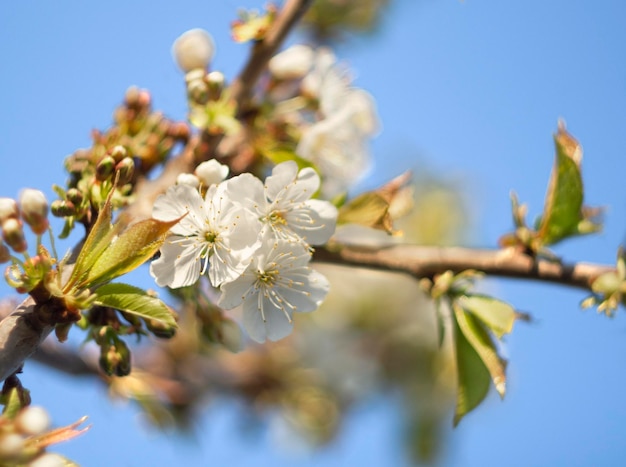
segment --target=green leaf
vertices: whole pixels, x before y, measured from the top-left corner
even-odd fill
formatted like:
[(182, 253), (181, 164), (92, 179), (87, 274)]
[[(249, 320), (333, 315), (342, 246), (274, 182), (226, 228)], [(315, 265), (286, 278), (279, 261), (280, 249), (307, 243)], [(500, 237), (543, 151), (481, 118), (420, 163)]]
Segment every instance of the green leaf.
[(456, 301), (458, 305), (466, 311), (470, 312), (484, 324), (500, 339), (503, 335), (511, 332), (517, 315), (514, 308), (510, 305), (504, 302), (485, 295), (476, 294), (472, 295), (459, 296)]
[(391, 217), (388, 212), (389, 206), (389, 202), (380, 194), (376, 192), (366, 192), (349, 201), (340, 208), (338, 216), (337, 224), (355, 224), (386, 231), (390, 234), (393, 230)]
[(452, 305), (458, 327), (478, 355), (489, 374), (499, 395), (504, 398), (506, 387), (505, 362), (498, 355), (493, 342), (485, 325), (471, 313), (467, 313), (454, 301)]
[(111, 194), (109, 196), (100, 210), (98, 216), (81, 249), (71, 274), (70, 278), (64, 288), (65, 292), (78, 282), (83, 280), (104, 250), (110, 245), (112, 240), (116, 234), (122, 227), (122, 223), (117, 223), (116, 227), (111, 225), (112, 214), (111, 199)]
[(159, 299), (153, 296), (149, 295), (142, 289), (127, 284), (117, 283), (112, 283), (100, 287), (95, 291), (96, 297), (95, 304), (112, 308), (147, 319), (156, 320), (170, 326), (177, 327), (175, 316), (169, 307)]
[(107, 282), (136, 268), (152, 257), (161, 246), (169, 229), (178, 222), (181, 218), (171, 221), (162, 221), (154, 219), (148, 219), (133, 225), (123, 232), (108, 245), (95, 260), (82, 286), (90, 287)]
[(559, 124), (558, 132), (554, 137), (556, 149), (556, 156), (546, 196), (544, 211), (537, 228), (537, 235), (542, 246), (556, 243), (570, 236), (594, 232), (600, 229), (600, 225), (595, 223), (591, 219), (591, 214), (583, 209), (583, 187), (580, 164), (582, 159), (582, 150), (579, 144), (565, 129), (563, 124)]
[(475, 349), (465, 336), (456, 318), (455, 312), (454, 326), (455, 353), (457, 364), (457, 397), (455, 413), (453, 423), (455, 427), (464, 416), (481, 403), (487, 395), (490, 383), (490, 375), (481, 358)]

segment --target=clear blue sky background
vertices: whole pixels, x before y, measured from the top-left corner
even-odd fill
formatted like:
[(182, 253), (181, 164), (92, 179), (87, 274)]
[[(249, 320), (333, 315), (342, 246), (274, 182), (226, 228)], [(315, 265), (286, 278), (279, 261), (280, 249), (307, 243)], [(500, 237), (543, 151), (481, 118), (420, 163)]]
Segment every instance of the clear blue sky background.
[[(439, 1), (396, 0), (378, 35), (354, 41), (338, 52), (357, 71), (357, 84), (375, 95), (385, 129), (374, 143), (376, 175), (365, 183), (371, 186), (407, 168), (434, 171), (456, 181), (468, 195), (468, 207), (475, 222), (471, 242), (477, 246), (495, 246), (498, 236), (511, 227), (508, 192), (514, 188), (534, 216), (540, 211), (553, 158), (552, 134), (560, 116), (585, 147), (584, 172), (587, 204), (607, 206), (606, 229), (601, 235), (567, 242), (556, 250), (568, 260), (585, 260), (611, 263), (626, 231), (626, 27), (626, 3), (620, 0)], [(239, 69), (248, 47), (230, 42), (228, 25), (239, 5), (262, 6), (262, 1), (76, 2), (11, 2), (0, 5), (0, 196), (16, 196), (21, 187), (34, 186), (51, 193), (50, 184), (65, 181), (61, 160), (76, 148), (88, 146), (91, 127), (106, 128), (112, 111), (132, 83), (152, 90), (156, 107), (179, 119), (185, 115), (183, 79), (169, 57), (170, 44), (182, 32), (196, 26), (211, 31), (219, 45), (214, 67), (231, 76)], [(582, 293), (550, 286), (499, 280), (489, 284), (501, 297), (538, 318), (533, 325), (519, 324), (507, 341), (510, 382), (505, 402), (493, 396), (449, 435), (449, 448), (441, 464), (452, 466), (587, 466), (618, 465), (626, 456), (626, 322), (622, 311), (612, 320), (578, 308)], [(241, 435), (241, 409), (224, 402), (208, 410), (194, 441), (139, 429), (134, 406), (110, 405), (101, 386), (67, 379), (29, 363), (23, 380), (37, 402), (49, 408), (56, 423), (67, 424), (88, 413), (94, 428), (88, 435), (61, 447), (60, 451), (86, 466), (246, 465), (265, 466), (404, 465), (396, 405), (382, 398), (357, 409), (336, 443), (312, 457), (286, 453), (265, 435), (254, 441)]]

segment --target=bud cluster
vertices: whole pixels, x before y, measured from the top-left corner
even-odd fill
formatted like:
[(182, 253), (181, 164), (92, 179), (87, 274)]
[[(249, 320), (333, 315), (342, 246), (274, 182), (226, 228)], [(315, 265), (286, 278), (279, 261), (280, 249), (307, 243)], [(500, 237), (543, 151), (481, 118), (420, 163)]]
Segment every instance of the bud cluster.
[(113, 199), (114, 207), (121, 207), (128, 203), (128, 198), (138, 177), (148, 174), (155, 166), (163, 162), (174, 146), (179, 143), (185, 144), (190, 136), (189, 126), (183, 122), (175, 122), (152, 110), (150, 94), (146, 91), (132, 86), (127, 92), (123, 104), (114, 111), (114, 125), (105, 132), (94, 130), (92, 134), (93, 144), (91, 148), (77, 150), (65, 160), (65, 166), (70, 175), (66, 188), (54, 187), (60, 198), (52, 203), (51, 208), (53, 215), (66, 218), (66, 225), (62, 237), (67, 236), (76, 222), (90, 222), (93, 218), (93, 209), (97, 210), (107, 197), (111, 190), (116, 190), (116, 195)]
[(4, 263), (10, 261), (11, 257), (9, 246), (15, 253), (25, 253), (28, 247), (23, 228), (25, 222), (36, 235), (41, 235), (47, 231), (49, 227), (48, 214), (48, 203), (45, 196), (41, 191), (29, 188), (21, 191), (18, 201), (11, 198), (0, 198), (0, 228), (2, 231), (2, 238), (3, 242), (0, 242), (0, 263)]

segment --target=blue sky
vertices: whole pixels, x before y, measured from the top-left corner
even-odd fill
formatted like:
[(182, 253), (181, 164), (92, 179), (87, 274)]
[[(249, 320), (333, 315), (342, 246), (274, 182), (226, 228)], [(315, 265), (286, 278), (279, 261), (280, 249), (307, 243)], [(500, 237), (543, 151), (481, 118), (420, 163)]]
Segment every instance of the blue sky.
[[(626, 231), (626, 142), (624, 126), (626, 119), (626, 4), (618, 0), (598, 2), (567, 0), (510, 2), (486, 1), (396, 1), (377, 36), (355, 39), (337, 51), (356, 72), (356, 84), (375, 95), (384, 129), (373, 144), (375, 172), (362, 186), (371, 187), (407, 168), (434, 172), (454, 181), (467, 196), (468, 209), (474, 221), (470, 239), (473, 246), (494, 247), (500, 235), (510, 229), (509, 192), (513, 188), (530, 209), (531, 217), (540, 212), (553, 157), (552, 133), (561, 117), (586, 150), (583, 162), (587, 204), (607, 207), (605, 230), (599, 236), (570, 240), (555, 250), (566, 259), (612, 263)], [(172, 41), (185, 30), (200, 26), (213, 33), (218, 46), (214, 67), (233, 77), (244, 59), (248, 47), (230, 42), (228, 25), (239, 5), (262, 6), (262, 1), (187, 1), (175, 2), (13, 2), (0, 7), (0, 40), (3, 45), (0, 79), (0, 196), (15, 196), (23, 186), (39, 187), (51, 195), (50, 184), (65, 181), (61, 160), (77, 148), (89, 145), (90, 128), (104, 128), (127, 87), (133, 84), (152, 90), (155, 106), (176, 119), (185, 116), (183, 79), (168, 55)], [(578, 308), (582, 293), (551, 286), (493, 279), (488, 286), (502, 298), (537, 317), (532, 325), (519, 324), (506, 342), (510, 380), (506, 399), (501, 403), (493, 393), (484, 405), (448, 434), (449, 448), (442, 465), (456, 466), (523, 465), (614, 465), (626, 455), (626, 399), (623, 394), (626, 347), (626, 323), (622, 311), (612, 320)], [(208, 408), (195, 441), (183, 441), (173, 435), (160, 435), (141, 428), (134, 406), (110, 405), (102, 387), (80, 380), (67, 381), (51, 371), (28, 365), (23, 379), (36, 401), (49, 408), (56, 423), (65, 424), (89, 413), (93, 432), (59, 449), (84, 465), (242, 465), (404, 465), (400, 449), (397, 406), (382, 398), (356, 410), (337, 442), (312, 458), (285, 453), (264, 434), (257, 442), (241, 436), (241, 409), (224, 402)]]

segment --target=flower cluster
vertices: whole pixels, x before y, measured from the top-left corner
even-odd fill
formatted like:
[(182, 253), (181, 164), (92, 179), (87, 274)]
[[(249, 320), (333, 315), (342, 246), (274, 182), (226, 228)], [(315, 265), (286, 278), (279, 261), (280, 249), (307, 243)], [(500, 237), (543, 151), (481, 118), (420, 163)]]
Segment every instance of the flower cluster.
[(312, 122), (304, 120), (300, 122), (302, 133), (295, 151), (301, 157), (314, 163), (324, 178), (323, 194), (327, 196), (333, 196), (344, 191), (367, 171), (369, 164), (368, 140), (378, 132), (379, 124), (373, 97), (364, 90), (352, 87), (351, 78), (347, 70), (338, 63), (336, 57), (330, 49), (323, 47), (316, 49), (303, 45), (295, 45), (273, 57), (269, 63), (270, 74), (279, 82), (299, 82), (299, 94), (317, 105)]
[(311, 198), (320, 188), (320, 178), (312, 168), (298, 169), (296, 162), (290, 161), (276, 165), (264, 183), (249, 172), (226, 180), (227, 169), (213, 160), (200, 164), (194, 175), (182, 177), (154, 202), (153, 217), (165, 221), (183, 218), (172, 229), (161, 249), (161, 256), (151, 264), (151, 273), (158, 285), (176, 288), (194, 284), (202, 274), (207, 273), (212, 286), (220, 289), (219, 306), (227, 310), (243, 304), (243, 324), (251, 338), (259, 342), (282, 339), (292, 331), (292, 313), (314, 311), (328, 293), (329, 285), (325, 277), (308, 266), (311, 256), (311, 245), (325, 244), (335, 230), (337, 210), (330, 202)]

